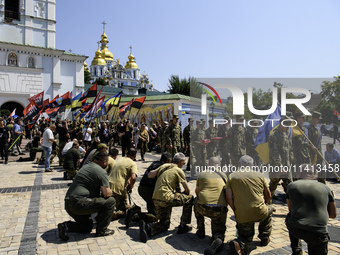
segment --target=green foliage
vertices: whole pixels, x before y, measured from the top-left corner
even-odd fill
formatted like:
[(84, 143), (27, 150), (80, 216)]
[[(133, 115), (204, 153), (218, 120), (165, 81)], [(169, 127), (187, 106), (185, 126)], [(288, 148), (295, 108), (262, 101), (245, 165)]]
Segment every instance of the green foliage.
[(322, 113), (323, 123), (333, 123), (336, 118), (334, 115), (334, 110), (336, 110), (340, 113), (340, 76), (335, 76), (335, 81), (332, 82), (328, 81), (324, 81), (322, 85), (321, 86), (322, 89), (321, 94), (321, 101), (318, 106), (318, 110)]
[(84, 84), (90, 84), (91, 82), (90, 72), (88, 70), (84, 69)]
[[(259, 89), (253, 88), (252, 99), (254, 108), (258, 110), (266, 110), (271, 108), (273, 103), (273, 90), (269, 89), (265, 91), (261, 89)], [(262, 119), (267, 117), (268, 116), (256, 115), (254, 114), (249, 110), (248, 105), (248, 93), (244, 93), (245, 103), (244, 107), (245, 111), (244, 116), (246, 120), (255, 119)], [(226, 116), (232, 116), (233, 114), (233, 103), (229, 101), (225, 107)], [(273, 87), (279, 88), (278, 89), (278, 95), (277, 100), (281, 105), (281, 90), (284, 86), (280, 83), (274, 82)], [(287, 105), (287, 111), (291, 111), (293, 114), (296, 112), (297, 108), (295, 105)], [(288, 93), (286, 98), (297, 98), (292, 93)]]
[(195, 78), (189, 76), (189, 79), (183, 78), (185, 79), (180, 79), (178, 75), (173, 75), (169, 78), (168, 91), (169, 93), (174, 94), (180, 94), (188, 96), (196, 97), (200, 97), (203, 91), (199, 88), (201, 87), (197, 82)]
[(102, 78), (101, 79), (100, 77), (96, 79), (92, 84), (98, 83), (97, 84), (97, 85), (101, 85), (105, 86), (109, 84), (109, 83)]
[(0, 115), (3, 116), (9, 116), (11, 113), (11, 111), (7, 109), (3, 109), (0, 111)]

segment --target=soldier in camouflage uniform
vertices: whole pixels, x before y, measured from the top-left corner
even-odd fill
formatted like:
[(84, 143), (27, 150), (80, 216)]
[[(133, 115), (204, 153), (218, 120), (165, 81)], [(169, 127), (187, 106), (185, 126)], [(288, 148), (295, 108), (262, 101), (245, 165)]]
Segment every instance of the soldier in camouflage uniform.
[[(231, 164), (234, 166), (237, 166), (240, 158), (244, 155), (246, 154), (246, 141), (245, 128), (240, 124), (233, 124), (231, 128), (229, 130), (228, 136), (230, 140), (229, 143), (229, 148), (231, 160)], [(236, 122), (239, 123), (244, 123), (244, 116), (242, 115), (237, 115), (236, 118)]]
[(161, 151), (162, 153), (166, 151), (167, 151), (166, 144), (166, 137), (168, 126), (169, 128), (169, 124), (166, 120), (165, 122), (164, 120), (163, 125), (161, 137)]
[(192, 142), (194, 156), (196, 161), (195, 164), (195, 172), (196, 170), (196, 166), (200, 167), (200, 168), (206, 165), (206, 146), (203, 142), (203, 140), (207, 139), (205, 137), (205, 133), (203, 130), (203, 125), (201, 121), (196, 121), (196, 125), (197, 127), (192, 133), (191, 143)]
[(246, 129), (246, 154), (250, 156), (254, 159), (254, 165), (257, 166), (259, 165), (259, 158), (258, 154), (255, 150), (254, 147), (256, 139), (258, 132), (258, 128), (256, 127), (257, 123), (255, 120), (254, 120), (249, 123), (250, 124)]
[(205, 131), (206, 129), (205, 128), (206, 120), (203, 118), (200, 119), (200, 120), (202, 124), (202, 130)]
[(205, 131), (206, 139), (210, 139), (212, 141), (206, 146), (207, 152), (207, 158), (210, 159), (211, 157), (215, 157), (217, 154), (217, 144), (218, 140), (214, 140), (213, 138), (216, 138), (218, 133), (218, 131), (216, 127), (214, 127), (214, 125), (213, 120), (209, 120), (209, 126)]
[(183, 131), (184, 145), (184, 154), (188, 156), (189, 156), (189, 159), (187, 165), (186, 171), (190, 171), (190, 136), (191, 132), (194, 130), (193, 127), (193, 120), (192, 118), (188, 118), (188, 120), (189, 124), (185, 127)]
[(172, 155), (173, 156), (178, 152), (179, 152), (184, 148), (183, 137), (182, 131), (180, 126), (178, 123), (178, 119), (179, 119), (178, 115), (174, 115), (173, 119), (173, 123), (169, 127), (167, 130), (166, 135), (166, 145), (167, 149)]
[(229, 117), (225, 117), (226, 123), (222, 125), (219, 125), (218, 130), (218, 137), (220, 137), (222, 138), (219, 143), (219, 148), (221, 152), (222, 158), (221, 166), (229, 165), (230, 164), (229, 155), (229, 139), (228, 135), (230, 127), (230, 122), (229, 124), (230, 119)]
[[(290, 119), (286, 116), (282, 116), (279, 126), (275, 129), (273, 131), (269, 136), (268, 140), (269, 152), (269, 165), (275, 167), (275, 166), (282, 167), (280, 166), (290, 167), (292, 163), (294, 158), (292, 146), (292, 131), (290, 127), (286, 127), (291, 124), (287, 120)], [(284, 173), (286, 172), (279, 171), (277, 172), (269, 172), (270, 182), (269, 187), (272, 197), (274, 196), (277, 186), (282, 178), (284, 191), (286, 191), (288, 184), (292, 181), (290, 172)], [(285, 123), (284, 121), (285, 126), (282, 125), (282, 121), (286, 120)]]
[[(227, 180), (227, 176), (222, 172), (217, 173), (217, 172), (208, 170), (208, 171), (200, 173), (197, 179), (196, 190), (195, 190), (197, 197), (195, 200), (194, 211), (197, 222), (197, 230), (196, 234), (201, 238), (205, 238), (205, 232), (204, 217), (207, 217), (211, 219), (212, 238), (212, 242), (211, 246), (207, 248), (204, 254), (214, 254), (224, 241), (226, 226), (226, 219), (228, 210), (225, 193), (225, 187)], [(209, 160), (209, 166), (216, 167), (220, 166), (220, 161), (218, 157), (211, 157)]]
[[(320, 130), (316, 125), (319, 124), (319, 123), (322, 118), (322, 116), (320, 112), (314, 111), (312, 115), (312, 121), (311, 123), (309, 127), (308, 125), (308, 136), (309, 140), (313, 143), (314, 147), (311, 146), (310, 149), (311, 163), (312, 165), (316, 165), (316, 170), (320, 171), (322, 168), (323, 160), (321, 156), (317, 151), (321, 152), (322, 154), (321, 150), (322, 134)], [(324, 173), (323, 171), (318, 173), (318, 181), (321, 182), (325, 184), (325, 171)]]
[[(311, 163), (310, 150), (310, 144), (307, 140), (307, 139), (302, 133), (306, 134), (307, 137), (308, 135), (307, 129), (303, 126), (303, 124), (305, 120), (305, 115), (300, 112), (295, 115), (295, 117), (297, 124), (298, 125), (293, 128), (293, 144), (294, 160), (294, 164), (297, 170), (298, 168), (299, 170), (299, 166), (303, 164), (309, 164)], [(295, 181), (296, 178), (296, 174), (295, 172), (292, 173)]]
[[(186, 181), (184, 173), (181, 169), (185, 163), (185, 155), (182, 153), (178, 153), (174, 156), (173, 163), (164, 164), (155, 170), (151, 171), (148, 176), (150, 178), (157, 176), (157, 179), (153, 195), (153, 199), (155, 207), (156, 214), (159, 220), (160, 221), (146, 225), (145, 221), (140, 221), (139, 225), (140, 229), (140, 235), (141, 241), (146, 243), (148, 238), (166, 231), (170, 226), (170, 222), (172, 207), (179, 206), (183, 206), (183, 209), (179, 227), (178, 228), (177, 234), (182, 234), (192, 230), (187, 224), (191, 224), (191, 219), (193, 200), (194, 200), (192, 195), (190, 195), (190, 190)], [(180, 185), (181, 183), (185, 192), (178, 192), (176, 188)]]

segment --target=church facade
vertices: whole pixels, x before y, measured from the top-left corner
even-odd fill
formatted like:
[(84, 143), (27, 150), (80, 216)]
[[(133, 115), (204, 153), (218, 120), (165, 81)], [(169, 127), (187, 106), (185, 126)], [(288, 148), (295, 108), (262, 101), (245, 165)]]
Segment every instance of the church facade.
[(56, 0), (0, 0), (0, 105), (1, 109), (7, 109), (11, 111), (15, 108), (18, 115), (22, 115), (22, 111), (29, 103), (28, 98), (42, 91), (46, 92), (44, 98), (52, 99), (59, 94), (60, 96), (68, 91), (72, 91), (74, 96), (84, 89), (84, 63), (86, 56), (70, 53), (63, 50), (55, 49), (55, 43), (56, 33), (55, 29), (56, 21)]
[[(103, 21), (104, 29), (102, 36), (101, 34), (101, 39), (98, 45), (98, 49), (95, 53), (95, 56), (91, 63), (89, 71), (90, 72), (91, 82), (95, 82), (98, 78), (103, 79), (107, 84), (107, 86), (121, 89), (125, 95), (138, 95), (138, 90), (142, 88), (148, 90), (153, 91), (153, 84), (151, 84), (149, 78), (147, 74), (141, 74), (140, 70), (135, 60), (135, 58), (132, 54), (132, 47), (130, 47), (130, 54), (127, 58), (127, 61), (125, 65), (121, 64), (120, 59), (115, 59), (113, 55), (109, 50), (107, 45), (109, 44), (108, 38), (105, 32), (105, 27), (106, 23)], [(87, 68), (87, 65), (84, 67)]]

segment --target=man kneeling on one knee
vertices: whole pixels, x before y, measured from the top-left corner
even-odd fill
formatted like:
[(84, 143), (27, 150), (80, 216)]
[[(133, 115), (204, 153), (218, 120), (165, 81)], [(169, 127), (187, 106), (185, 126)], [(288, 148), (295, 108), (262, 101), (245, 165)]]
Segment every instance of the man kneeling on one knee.
[[(205, 238), (205, 233), (204, 216), (211, 218), (212, 240), (212, 244), (205, 250), (204, 255), (210, 255), (215, 254), (222, 246), (226, 229), (226, 219), (228, 210), (227, 207), (228, 205), (226, 199), (225, 186), (227, 182), (227, 176), (222, 172), (214, 171), (209, 169), (208, 171), (200, 173), (197, 179), (196, 192), (197, 197), (195, 200), (194, 211), (197, 222), (197, 230), (196, 234), (201, 238)], [(213, 157), (209, 159), (209, 166), (217, 169), (220, 165), (220, 161), (218, 157)]]
[[(172, 207), (179, 206), (183, 206), (183, 209), (179, 227), (178, 228), (177, 234), (186, 233), (192, 229), (187, 224), (191, 223), (191, 218), (193, 201), (193, 197), (190, 193), (190, 190), (186, 181), (182, 168), (185, 164), (185, 155), (182, 153), (176, 153), (173, 159), (173, 164), (169, 163), (164, 164), (155, 170), (151, 171), (147, 177), (152, 178), (157, 175), (157, 179), (153, 195), (153, 199), (155, 207), (156, 214), (159, 221), (154, 223), (147, 224), (143, 221), (140, 221), (139, 225), (140, 229), (140, 237), (143, 242), (147, 242), (148, 237), (151, 237), (166, 231), (170, 226), (170, 222)], [(184, 191), (182, 193), (176, 189), (180, 184), (182, 184)]]
[(97, 224), (96, 227), (96, 236), (103, 236), (112, 235), (114, 231), (107, 228), (111, 222), (111, 218), (115, 205), (115, 200), (112, 196), (112, 191), (109, 187), (109, 182), (107, 173), (104, 169), (107, 165), (109, 155), (105, 152), (100, 152), (94, 156), (94, 161), (83, 166), (76, 175), (74, 180), (67, 192), (65, 198), (65, 209), (67, 212), (76, 222), (69, 221), (58, 224), (58, 233), (60, 238), (65, 241), (69, 240), (68, 232), (91, 233), (93, 226), (93, 221), (90, 214), (99, 213), (96, 217)]
[(244, 155), (239, 159), (240, 167), (239, 171), (235, 172), (230, 175), (226, 186), (227, 202), (234, 211), (237, 223), (236, 227), (238, 232), (238, 237), (236, 240), (229, 242), (230, 250), (235, 254), (243, 254), (248, 251), (254, 235), (254, 226), (255, 222), (259, 222), (259, 234), (258, 236), (261, 240), (261, 246), (266, 246), (270, 241), (270, 236), (272, 228), (272, 218), (273, 208), (271, 205), (267, 205), (271, 197), (270, 191), (267, 183), (262, 173), (254, 171), (251, 169), (253, 165), (253, 160), (249, 155)]

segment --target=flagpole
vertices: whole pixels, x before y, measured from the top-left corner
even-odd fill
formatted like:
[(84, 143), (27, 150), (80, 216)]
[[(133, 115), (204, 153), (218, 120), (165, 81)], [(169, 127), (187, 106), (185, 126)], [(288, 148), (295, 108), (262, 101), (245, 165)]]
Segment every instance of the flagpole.
[(8, 152), (10, 150), (17, 141), (21, 136), (23, 134), (20, 134), (10, 147), (8, 148)]
[[(330, 166), (330, 165), (320, 152), (315, 146), (310, 140), (305, 133), (301, 130), (299, 126), (296, 126), (300, 129), (299, 130), (306, 139), (310, 144), (311, 145), (315, 147), (313, 148), (316, 148), (316, 153), (324, 160), (328, 167), (330, 167), (332, 169)], [(340, 177), (334, 170), (333, 173), (338, 177), (336, 178), (340, 179)]]
[(141, 109), (142, 108), (140, 108), (134, 118), (132, 122), (133, 125), (134, 123), (134, 122), (139, 113)]

